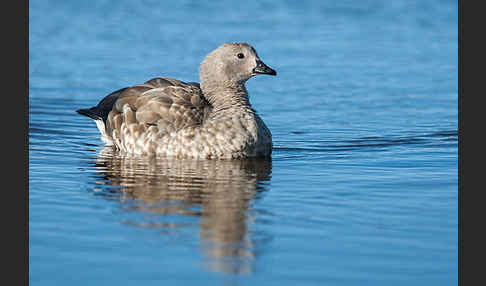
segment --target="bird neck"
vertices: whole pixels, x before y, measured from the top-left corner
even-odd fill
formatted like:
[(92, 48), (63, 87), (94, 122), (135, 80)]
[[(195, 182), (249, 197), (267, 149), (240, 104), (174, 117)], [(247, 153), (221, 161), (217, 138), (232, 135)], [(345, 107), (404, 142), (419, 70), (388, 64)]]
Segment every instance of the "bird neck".
[(211, 86), (202, 86), (202, 90), (204, 95), (214, 108), (213, 111), (228, 109), (246, 109), (251, 110), (251, 105), (249, 101), (248, 94), (244, 83), (228, 83), (223, 85), (217, 85), (217, 87), (211, 88)]

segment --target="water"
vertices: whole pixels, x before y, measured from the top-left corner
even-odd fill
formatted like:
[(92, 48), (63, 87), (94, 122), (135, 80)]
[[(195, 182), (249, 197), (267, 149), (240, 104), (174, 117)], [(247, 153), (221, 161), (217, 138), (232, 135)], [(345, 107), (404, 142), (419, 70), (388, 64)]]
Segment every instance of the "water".
[[(80, 1), (30, 1), (29, 13), (29, 277), (31, 285), (187, 285), (457, 285), (458, 232), (457, 73), (457, 1), (214, 1), (210, 3), (195, 1)], [(275, 148), (272, 159), (229, 162), (124, 158), (103, 146), (94, 123), (74, 110), (93, 106), (108, 92), (162, 75), (198, 82), (198, 64), (207, 53), (227, 40), (251, 42), (264, 62), (278, 71), (278, 77), (255, 77), (247, 83), (251, 101), (273, 134)]]

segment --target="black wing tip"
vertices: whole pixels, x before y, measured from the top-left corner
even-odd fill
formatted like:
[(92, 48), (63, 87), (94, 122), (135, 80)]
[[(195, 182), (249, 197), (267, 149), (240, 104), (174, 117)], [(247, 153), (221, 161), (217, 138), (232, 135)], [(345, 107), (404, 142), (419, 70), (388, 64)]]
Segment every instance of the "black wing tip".
[(95, 113), (96, 106), (91, 108), (87, 109), (80, 109), (76, 110), (77, 113), (81, 115), (89, 117), (95, 120), (101, 119), (100, 116)]

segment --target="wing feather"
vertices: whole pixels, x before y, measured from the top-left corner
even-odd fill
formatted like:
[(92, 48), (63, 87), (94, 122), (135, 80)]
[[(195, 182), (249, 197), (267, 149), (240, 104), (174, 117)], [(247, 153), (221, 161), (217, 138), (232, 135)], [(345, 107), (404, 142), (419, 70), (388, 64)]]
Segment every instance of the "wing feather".
[(171, 132), (180, 130), (189, 126), (195, 126), (202, 123), (206, 115), (212, 107), (202, 94), (199, 84), (193, 82), (187, 83), (171, 78), (163, 77), (159, 77), (150, 80), (140, 85), (136, 85), (125, 89), (114, 103), (112, 109), (108, 115), (106, 127), (108, 135), (112, 136), (114, 130), (119, 130), (124, 122), (127, 124), (152, 125), (157, 126), (158, 130), (164, 132)]

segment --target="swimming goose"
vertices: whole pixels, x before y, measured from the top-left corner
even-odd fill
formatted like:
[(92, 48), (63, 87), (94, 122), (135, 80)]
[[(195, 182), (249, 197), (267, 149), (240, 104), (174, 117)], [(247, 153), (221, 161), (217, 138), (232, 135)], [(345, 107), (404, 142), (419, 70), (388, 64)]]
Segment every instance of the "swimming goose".
[(165, 156), (182, 158), (227, 159), (270, 156), (272, 151), (272, 136), (269, 129), (251, 106), (245, 84), (248, 79), (259, 74), (276, 75), (276, 71), (264, 64), (253, 47), (246, 43), (225, 43), (207, 55), (200, 65), (200, 84), (195, 82), (185, 82), (167, 77), (156, 77), (144, 83), (121, 89), (106, 96), (93, 108), (76, 110), (80, 114), (92, 118), (96, 123), (104, 142), (127, 154), (136, 154), (154, 156)]

